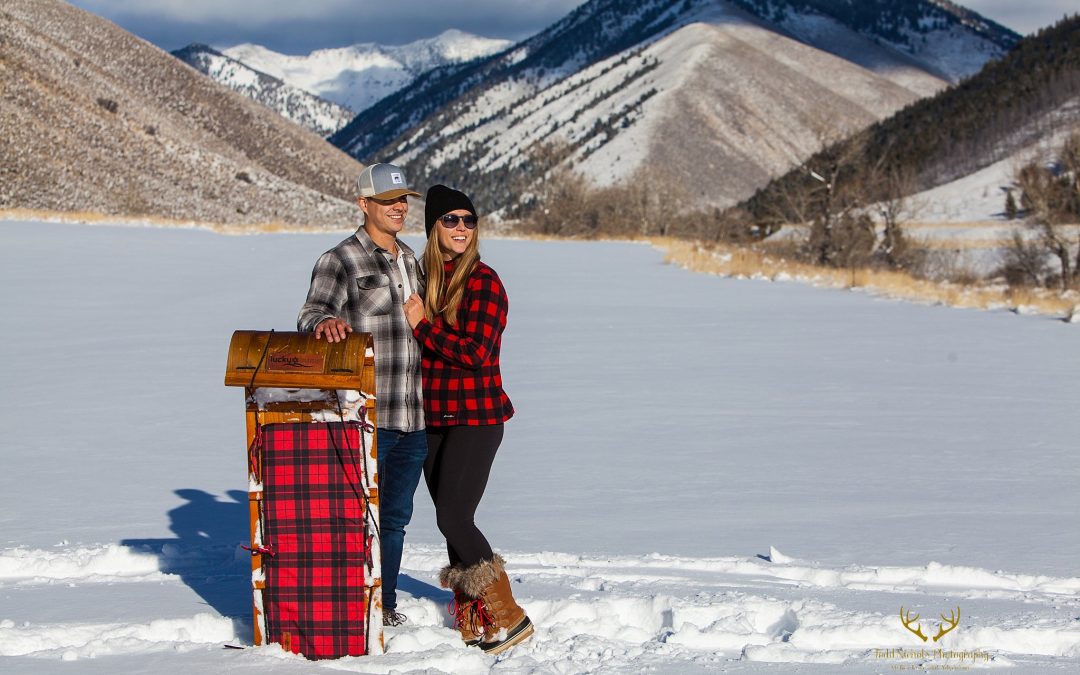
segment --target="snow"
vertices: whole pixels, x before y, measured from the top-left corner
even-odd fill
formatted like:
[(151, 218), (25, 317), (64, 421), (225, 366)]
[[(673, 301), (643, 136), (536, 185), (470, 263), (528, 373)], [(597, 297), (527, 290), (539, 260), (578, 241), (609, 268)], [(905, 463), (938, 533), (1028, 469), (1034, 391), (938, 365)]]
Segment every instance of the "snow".
[(271, 80), (257, 71), (234, 59), (207, 51), (194, 55), (194, 65), (202, 69), (213, 79), (275, 110), (285, 117), (299, 123), (324, 136), (331, 134), (346, 125), (354, 115), (352, 111), (294, 86)]
[(254, 70), (244, 67), (233, 60), (208, 53), (203, 56), (207, 63), (208, 75), (219, 81), (227, 81), (235, 88), (247, 87), (252, 88), (258, 87), (260, 83), (258, 73)]
[(289, 84), (345, 106), (356, 112), (361, 112), (379, 100), (405, 86), (421, 73), (441, 65), (467, 61), (501, 51), (511, 45), (511, 41), (481, 37), (452, 29), (434, 37), (399, 46), (390, 46), (367, 43), (340, 48), (318, 50), (306, 55), (285, 55), (255, 44), (242, 44), (221, 50), (224, 54), (258, 70), (274, 76)]
[[(251, 640), (246, 498), (243, 393), (222, 385), (228, 341), (233, 329), (291, 329), (316, 257), (345, 234), (224, 236), (202, 231), (2, 221), (0, 228), (1, 311), (7, 322), (1, 423), (6, 433), (0, 491), (0, 673), (302, 673), (327, 670), (378, 673), (778, 672), (867, 673), (903, 669), (1012, 667), (1015, 672), (1070, 672), (1080, 667), (1080, 595), (1076, 440), (1080, 433), (1080, 358), (1075, 324), (1034, 316), (913, 305), (844, 291), (697, 275), (663, 264), (660, 252), (637, 244), (488, 240), (482, 251), (509, 289), (511, 309), (502, 362), (515, 407), (477, 521), (507, 562), (515, 592), (537, 626), (535, 637), (495, 659), (460, 644), (444, 608), (451, 598), (434, 579), (446, 556), (423, 488), (406, 544), (400, 603), (410, 623), (387, 630), (386, 655), (313, 663), (268, 647), (226, 650)], [(958, 606), (963, 617), (955, 631), (925, 644), (899, 624), (900, 606), (918, 615), (927, 636)]]
[[(626, 110), (639, 107), (639, 111), (627, 118), (635, 127), (631, 133), (616, 133), (614, 137), (577, 163), (582, 174), (591, 177), (600, 186), (614, 185), (631, 177), (634, 171), (645, 164), (648, 158), (649, 144), (642, 141), (653, 137), (663, 117), (661, 113), (671, 107), (667, 94), (681, 87), (698, 66), (714, 55), (709, 47), (709, 30), (704, 24), (693, 23), (659, 39), (646, 48), (641, 57), (628, 62), (628, 68), (640, 69), (644, 59), (653, 58), (660, 64), (656, 69), (642, 77), (633, 72), (628, 76), (625, 68), (616, 70), (597, 81), (600, 89), (620, 87), (616, 96), (611, 97), (582, 116), (576, 128), (587, 131), (596, 121), (615, 118)], [(651, 88), (658, 92), (642, 104), (636, 104)], [(621, 87), (623, 78), (633, 78), (629, 86)], [(608, 62), (616, 62), (618, 57), (612, 57)], [(595, 70), (599, 64), (590, 69)]]
[[(975, 74), (989, 61), (1003, 56), (1005, 51), (977, 33), (974, 25), (967, 27), (946, 22), (943, 15), (919, 18), (917, 31), (905, 25), (901, 30), (907, 42), (894, 42), (871, 31), (854, 33), (833, 19), (810, 10), (805, 13), (790, 8), (779, 24), (800, 39), (827, 49), (838, 55), (859, 63), (915, 90), (934, 85), (928, 80), (926, 72), (920, 73), (911, 68), (912, 64), (921, 64), (928, 72), (938, 74), (953, 83)], [(884, 53), (874, 45), (879, 45), (896, 50), (894, 54)]]
[[(778, 24), (803, 42), (828, 51), (837, 56), (857, 64), (908, 89), (921, 96), (931, 95), (948, 84), (929, 73), (938, 71), (939, 63), (932, 59), (923, 64), (902, 53), (884, 48), (870, 37), (856, 32), (829, 17), (811, 12), (806, 14), (793, 11)], [(979, 62), (974, 72), (981, 68), (984, 62)], [(964, 40), (963, 44), (966, 48), (970, 44)], [(957, 70), (947, 66), (945, 70)], [(964, 39), (955, 35), (953, 39)], [(976, 44), (982, 43), (976, 39)]]
[[(1068, 136), (1080, 129), (1074, 121), (1043, 123), (1047, 129), (1041, 133), (1031, 133), (1037, 140), (1022, 147), (1001, 160), (974, 172), (908, 197), (905, 204), (904, 233), (930, 249), (947, 250), (954, 263), (979, 275), (990, 276), (997, 273), (1004, 261), (1003, 252), (1016, 234), (1031, 240), (1038, 235), (1022, 218), (1009, 220), (1005, 212), (1006, 197), (1010, 189), (1019, 205), (1021, 196), (1015, 178), (1024, 165), (1034, 162), (1047, 162), (1057, 154)], [(1066, 105), (1048, 117), (1064, 120), (1075, 118), (1074, 106)], [(1060, 226), (1064, 232), (1080, 235), (1080, 226)], [(1019, 129), (1013, 134), (1022, 138), (1029, 130)], [(875, 213), (881, 208), (873, 205), (868, 211)]]
[(978, 73), (989, 60), (997, 59), (1004, 55), (1004, 50), (969, 30), (955, 25), (923, 33), (907, 31), (911, 45), (894, 45), (898, 50), (910, 52), (917, 58), (940, 71), (953, 83)]
[[(1022, 167), (1033, 162), (1045, 162), (1055, 157), (1069, 136), (1080, 131), (1080, 124), (1074, 122), (1050, 123), (1050, 128), (1037, 135), (1036, 141), (1012, 153), (1008, 157), (967, 175), (912, 196), (910, 201), (917, 206), (916, 218), (921, 221), (941, 223), (954, 222), (995, 221), (1008, 224), (1010, 231), (1017, 223), (1008, 223), (1005, 214), (1006, 191), (1012, 189), (1019, 205), (1020, 195), (1016, 188), (1016, 176)], [(1077, 117), (1074, 105), (1068, 104), (1049, 116)], [(1021, 134), (1027, 130), (1017, 130)]]

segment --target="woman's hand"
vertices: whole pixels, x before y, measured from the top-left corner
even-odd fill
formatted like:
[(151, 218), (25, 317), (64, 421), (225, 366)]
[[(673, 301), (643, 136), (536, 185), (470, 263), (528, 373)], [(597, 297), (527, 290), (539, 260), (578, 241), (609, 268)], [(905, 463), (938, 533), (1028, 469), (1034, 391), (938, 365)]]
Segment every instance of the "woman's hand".
[(423, 302), (417, 294), (413, 293), (406, 301), (403, 306), (406, 318), (410, 326), (414, 328), (425, 318), (425, 314)]

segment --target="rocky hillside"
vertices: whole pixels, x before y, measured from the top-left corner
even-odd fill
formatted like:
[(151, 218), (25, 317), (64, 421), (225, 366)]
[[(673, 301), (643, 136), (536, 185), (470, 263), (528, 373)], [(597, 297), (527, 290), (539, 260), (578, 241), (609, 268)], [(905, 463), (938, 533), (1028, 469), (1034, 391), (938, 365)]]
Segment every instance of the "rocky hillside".
[(413, 86), (361, 113), (330, 140), (360, 160), (392, 160), (405, 164), (421, 183), (440, 181), (468, 187), (489, 205), (512, 213), (528, 203), (550, 170), (559, 165), (577, 170), (594, 186), (637, 184), (678, 188), (678, 194), (698, 205), (733, 205), (826, 144), (851, 133), (945, 87), (1007, 51), (1017, 36), (944, 2), (917, 0), (872, 3), (882, 14), (872, 23), (861, 13), (838, 11), (849, 2), (731, 2), (723, 0), (591, 0), (551, 27), (500, 55), (468, 64), (443, 67), (420, 77)]
[(248, 66), (206, 45), (193, 44), (171, 53), (200, 72), (235, 91), (274, 110), (286, 118), (323, 137), (329, 136), (347, 124), (356, 115), (352, 110), (322, 98)]
[(352, 183), (361, 166), (322, 139), (260, 105), (206, 78), (170, 55), (95, 16), (58, 0), (6, 0), (0, 7), (0, 191), (0, 207), (131, 215), (229, 223), (281, 222), (299, 225), (337, 225), (355, 220), (355, 207), (349, 203)]

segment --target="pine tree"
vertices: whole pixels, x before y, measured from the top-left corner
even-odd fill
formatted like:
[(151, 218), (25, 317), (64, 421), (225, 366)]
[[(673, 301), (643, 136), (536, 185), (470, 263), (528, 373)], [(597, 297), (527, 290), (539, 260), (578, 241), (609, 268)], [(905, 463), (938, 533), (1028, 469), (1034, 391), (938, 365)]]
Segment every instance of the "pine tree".
[(1012, 220), (1016, 219), (1018, 212), (1018, 208), (1012, 190), (1007, 190), (1007, 194), (1005, 202), (1005, 212), (1007, 219)]

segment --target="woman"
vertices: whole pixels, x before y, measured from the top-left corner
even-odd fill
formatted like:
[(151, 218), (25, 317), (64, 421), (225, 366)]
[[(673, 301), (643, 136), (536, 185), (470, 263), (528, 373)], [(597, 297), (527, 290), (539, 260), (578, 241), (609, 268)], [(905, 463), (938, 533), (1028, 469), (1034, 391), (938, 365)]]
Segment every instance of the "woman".
[(421, 364), (428, 447), (424, 475), (436, 509), (438, 527), (446, 539), (450, 564), (440, 572), (440, 584), (455, 591), (455, 621), (467, 645), (478, 644), (486, 653), (498, 653), (526, 639), (534, 631), (530, 620), (513, 598), (502, 558), (494, 553), (473, 519), (485, 489), (491, 466), (503, 435), (503, 423), (514, 414), (513, 406), (503, 390), (499, 362), (501, 338), (506, 322), (508, 299), (497, 274), (479, 259), (476, 209), (464, 193), (436, 184), (426, 194), (425, 222), (428, 238), (424, 255), (427, 283), (424, 301), (414, 294), (405, 305), (406, 316), (423, 351)]

